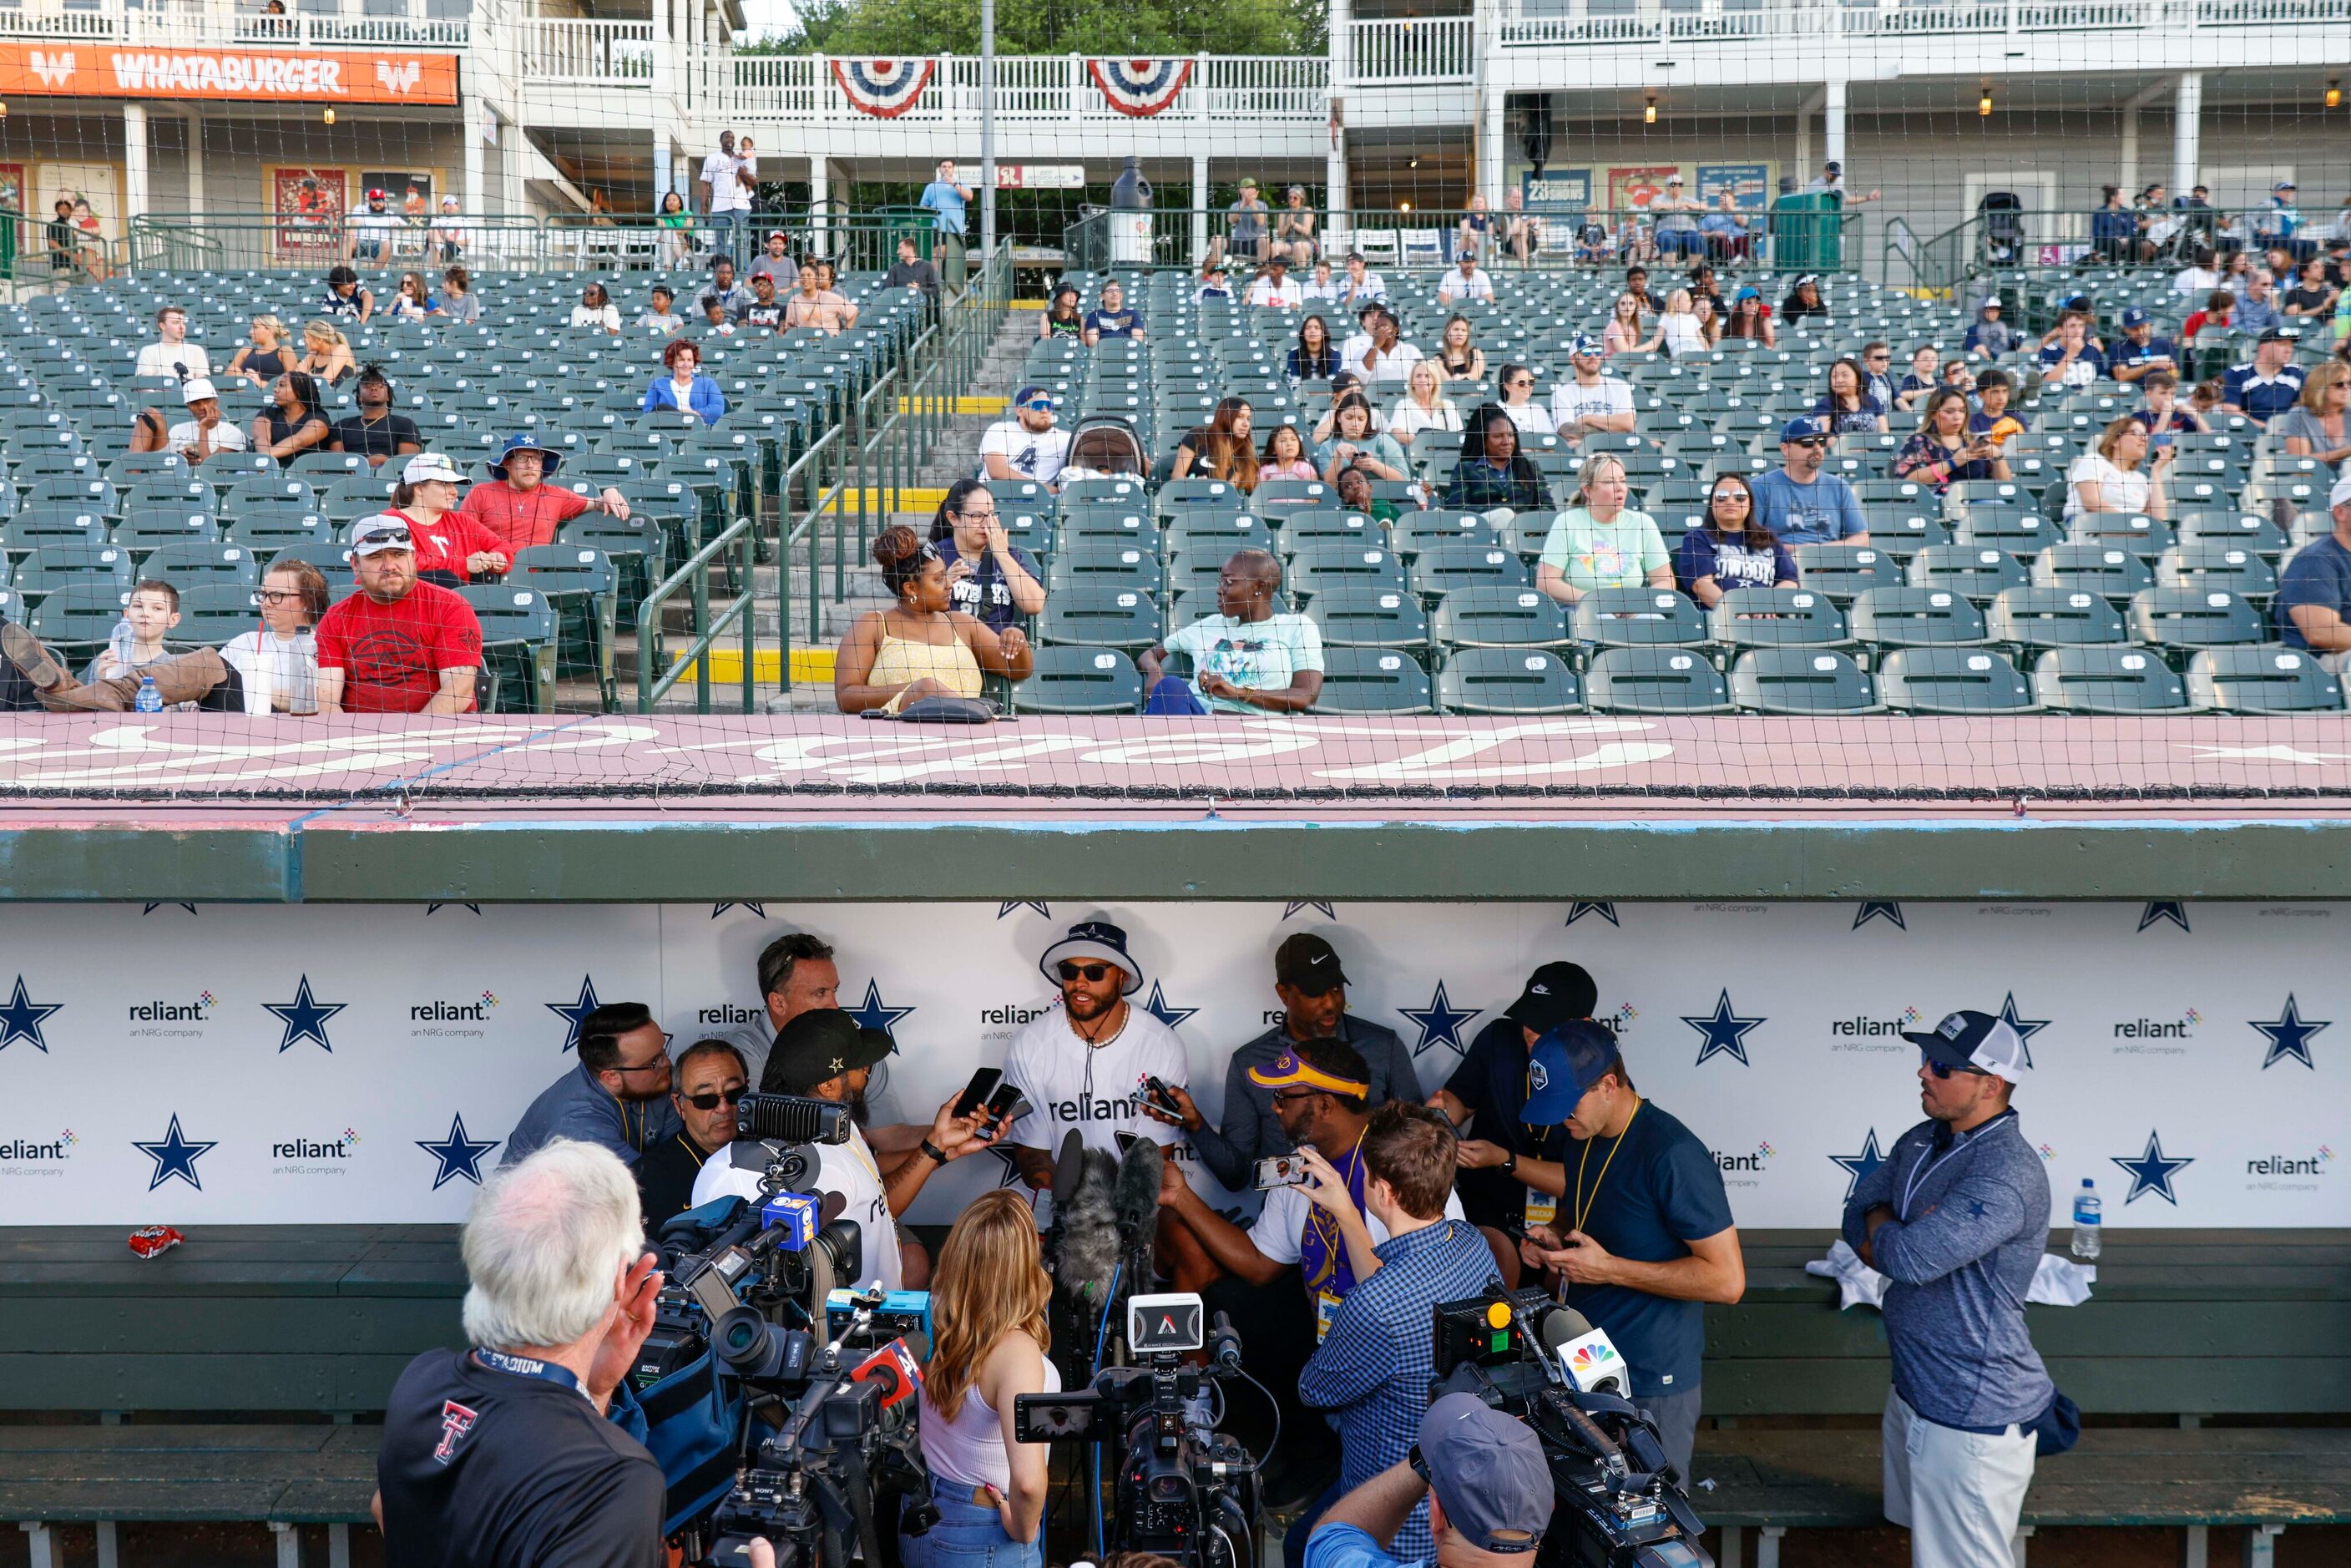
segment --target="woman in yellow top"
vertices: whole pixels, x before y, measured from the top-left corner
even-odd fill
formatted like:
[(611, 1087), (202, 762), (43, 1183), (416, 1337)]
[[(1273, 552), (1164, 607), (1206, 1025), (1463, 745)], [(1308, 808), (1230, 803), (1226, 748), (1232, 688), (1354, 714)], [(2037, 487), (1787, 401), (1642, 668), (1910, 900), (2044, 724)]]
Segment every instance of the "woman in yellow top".
[(1676, 586), (1672, 568), (1656, 521), (1646, 513), (1629, 508), (1630, 489), (1625, 466), (1619, 458), (1604, 453), (1589, 458), (1583, 469), (1577, 504), (1556, 517), (1548, 534), (1536, 570), (1536, 588), (1561, 603), (1573, 606), (1587, 592), (1606, 588), (1646, 586), (1672, 590)]
[(885, 586), (896, 601), (890, 608), (863, 614), (842, 641), (836, 658), (836, 704), (841, 713), (859, 714), (877, 709), (894, 716), (906, 705), (932, 695), (975, 698), (981, 695), (983, 672), (1002, 674), (1018, 683), (1033, 671), (1033, 653), (1017, 626), (996, 633), (975, 617), (952, 610), (946, 568), (935, 549), (903, 524), (883, 530), (872, 549)]

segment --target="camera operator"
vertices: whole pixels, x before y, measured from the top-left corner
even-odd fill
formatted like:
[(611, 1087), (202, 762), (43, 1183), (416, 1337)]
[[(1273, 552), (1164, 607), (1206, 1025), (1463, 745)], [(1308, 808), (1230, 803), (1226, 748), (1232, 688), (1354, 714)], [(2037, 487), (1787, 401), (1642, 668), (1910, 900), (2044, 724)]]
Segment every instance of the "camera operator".
[(636, 1435), (645, 1430), (622, 1382), (653, 1323), (661, 1277), (644, 1249), (637, 1189), (628, 1167), (611, 1152), (572, 1139), (556, 1139), (485, 1183), (464, 1229), (462, 1247), (470, 1281), (462, 1315), (471, 1351), (429, 1350), (411, 1362), (390, 1396), (379, 1456), (376, 1513), (391, 1568), (652, 1568), (663, 1563), (664, 1474)]
[[(1431, 1404), (1417, 1424), (1417, 1439), (1408, 1457), (1334, 1501), (1313, 1529), (1302, 1568), (1424, 1568), (1432, 1559), (1438, 1568), (1524, 1568), (1531, 1563), (1552, 1518), (1555, 1488), (1541, 1444), (1531, 1428), (1467, 1393), (1453, 1393)], [(1433, 1547), (1416, 1559), (1404, 1556), (1403, 1529), (1425, 1496)]]
[[(1360, 1137), (1364, 1225), (1375, 1219), (1389, 1238), (1372, 1249), (1379, 1269), (1357, 1281), (1339, 1302), (1326, 1336), (1301, 1375), (1299, 1395), (1306, 1405), (1329, 1412), (1342, 1439), (1341, 1478), (1294, 1526), (1285, 1540), (1285, 1557), (1296, 1568), (1322, 1506), (1404, 1458), (1426, 1407), (1434, 1364), (1429, 1328), (1437, 1304), (1480, 1293), (1495, 1272), (1492, 1254), (1478, 1228), (1446, 1216), (1452, 1198), (1457, 1141), (1446, 1118), (1426, 1107), (1391, 1103), (1373, 1114)], [(1396, 1549), (1407, 1556), (1426, 1555), (1431, 1542), (1426, 1511), (1416, 1510), (1396, 1538)]]
[(1521, 1113), (1529, 1124), (1563, 1123), (1573, 1143), (1572, 1157), (1558, 1165), (1520, 1162), (1530, 1186), (1556, 1171), (1562, 1223), (1527, 1228), (1520, 1255), (1529, 1267), (1548, 1270), (1566, 1302), (1606, 1333), (1629, 1366), (1633, 1401), (1654, 1419), (1668, 1457), (1687, 1479), (1702, 1399), (1703, 1302), (1736, 1303), (1745, 1290), (1743, 1260), (1720, 1172), (1710, 1152), (1683, 1124), (1635, 1092), (1613, 1033), (1596, 1022), (1572, 1019), (1539, 1039), (1529, 1061), (1533, 1089)]
[(917, 1430), (939, 1517), (925, 1533), (900, 1537), (904, 1568), (1042, 1568), (1042, 1521), (1048, 1484), (1049, 1448), (1015, 1440), (1014, 1398), (1022, 1394), (1060, 1393), (1059, 1373), (1047, 1355), (1051, 1281), (1044, 1270), (1030, 1207), (1018, 1193), (1001, 1188), (982, 1194), (958, 1218), (942, 1247), (932, 1296), (933, 1353), (925, 1366)]

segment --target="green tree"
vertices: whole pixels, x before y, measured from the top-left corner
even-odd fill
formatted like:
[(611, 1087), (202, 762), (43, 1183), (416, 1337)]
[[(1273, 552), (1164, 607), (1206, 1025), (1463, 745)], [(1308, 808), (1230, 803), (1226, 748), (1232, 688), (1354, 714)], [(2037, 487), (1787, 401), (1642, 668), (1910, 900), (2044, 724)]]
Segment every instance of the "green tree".
[[(1178, 55), (1204, 51), (1233, 55), (1283, 55), (1322, 52), (1322, 10), (1309, 0), (1046, 0), (1040, 5), (998, 5), (996, 45), (998, 54)], [(795, 26), (789, 33), (751, 45), (747, 52), (842, 54), (890, 57), (938, 53), (976, 54), (980, 50), (978, 0), (811, 0), (797, 8)]]

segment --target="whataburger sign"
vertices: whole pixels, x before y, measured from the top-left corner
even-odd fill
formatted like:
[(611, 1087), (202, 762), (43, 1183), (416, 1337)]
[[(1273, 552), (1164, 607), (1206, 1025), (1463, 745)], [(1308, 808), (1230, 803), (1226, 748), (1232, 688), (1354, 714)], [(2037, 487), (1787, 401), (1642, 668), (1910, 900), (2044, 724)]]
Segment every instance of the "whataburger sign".
[(452, 55), (336, 51), (120, 48), (0, 42), (0, 93), (8, 96), (126, 96), (192, 99), (264, 99), (298, 102), (455, 105), (459, 99), (457, 59)]

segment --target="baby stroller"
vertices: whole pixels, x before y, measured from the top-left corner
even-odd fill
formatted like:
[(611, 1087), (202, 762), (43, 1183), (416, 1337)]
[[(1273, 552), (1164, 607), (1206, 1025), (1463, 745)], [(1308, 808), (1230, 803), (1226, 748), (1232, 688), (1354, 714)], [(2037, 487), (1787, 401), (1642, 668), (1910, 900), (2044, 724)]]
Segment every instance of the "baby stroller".
[(2014, 192), (1998, 191), (1985, 193), (1977, 205), (1982, 219), (1983, 264), (1994, 267), (2012, 267), (2021, 264), (2023, 246), (2022, 201)]
[(1117, 415), (1090, 415), (1081, 419), (1073, 429), (1071, 443), (1059, 480), (1065, 490), (1074, 482), (1090, 479), (1146, 479), (1148, 467), (1143, 446), (1131, 423)]

